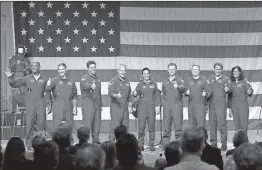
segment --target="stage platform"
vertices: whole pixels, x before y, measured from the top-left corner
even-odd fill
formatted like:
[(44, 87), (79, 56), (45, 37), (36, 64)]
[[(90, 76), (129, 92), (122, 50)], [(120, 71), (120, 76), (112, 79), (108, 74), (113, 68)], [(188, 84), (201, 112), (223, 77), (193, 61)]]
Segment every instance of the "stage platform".
[[(142, 153), (144, 157), (145, 163), (148, 165), (153, 166), (154, 162), (159, 156), (162, 152), (163, 154), (162, 148), (158, 146), (156, 146), (156, 151), (152, 152), (147, 149), (144, 151)], [(249, 132), (248, 130), (248, 135), (250, 142), (262, 141), (262, 130), (259, 130), (257, 135), (257, 130), (250, 130)], [(234, 131), (229, 131), (228, 134), (228, 149), (234, 148), (233, 147), (232, 140), (234, 133)], [(101, 132), (100, 137), (101, 142), (108, 140), (108, 133), (102, 133)], [(156, 144), (159, 143), (160, 139), (160, 132), (156, 132)], [(1, 146), (4, 148), (5, 148), (8, 140), (2, 140), (1, 142)], [(145, 144), (148, 144), (148, 133), (146, 133)], [(79, 142), (78, 141), (75, 134), (73, 134), (75, 143)], [(218, 131), (218, 141), (221, 141), (220, 140), (220, 134)], [(27, 153), (27, 157), (31, 157), (29, 156), (33, 153)], [(172, 140), (174, 140), (174, 133), (172, 133)], [(218, 146), (220, 147), (222, 145), (218, 142)], [(225, 153), (221, 153), (223, 154), (223, 157), (225, 157)], [(134, 132), (133, 135), (134, 133), (137, 137), (137, 133)], [(147, 146), (148, 145), (144, 146), (147, 147)], [(209, 132), (208, 133), (209, 135)], [(208, 141), (209, 143), (209, 140)], [(164, 157), (164, 154), (163, 155)]]

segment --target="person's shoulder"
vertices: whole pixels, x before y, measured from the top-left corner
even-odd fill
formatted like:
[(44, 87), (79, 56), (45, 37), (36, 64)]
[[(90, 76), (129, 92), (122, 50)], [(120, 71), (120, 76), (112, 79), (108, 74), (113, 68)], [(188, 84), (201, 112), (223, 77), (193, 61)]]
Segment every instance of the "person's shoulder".
[(157, 168), (152, 167), (145, 165), (139, 165), (139, 170), (157, 170)]
[(201, 169), (202, 170), (219, 170), (215, 165), (211, 165), (205, 162), (201, 161), (201, 166), (200, 164), (196, 170), (200, 169), (199, 170)]

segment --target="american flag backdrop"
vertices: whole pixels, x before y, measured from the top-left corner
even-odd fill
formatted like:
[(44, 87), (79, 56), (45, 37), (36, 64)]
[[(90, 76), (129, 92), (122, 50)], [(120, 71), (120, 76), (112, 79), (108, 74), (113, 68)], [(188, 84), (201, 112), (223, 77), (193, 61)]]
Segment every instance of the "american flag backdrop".
[[(254, 95), (249, 99), (250, 111), (250, 119), (258, 119), (262, 101), (262, 2), (161, 2), (34, 2), (13, 2), (14, 13), (15, 43), (25, 45), (30, 58), (41, 63), (42, 74), (53, 78), (57, 73), (57, 65), (62, 62), (66, 63), (70, 74), (77, 81), (79, 113), (74, 119), (82, 120), (81, 105), (81, 95), (79, 82), (86, 69), (86, 62), (93, 59), (97, 64), (97, 74), (102, 82), (103, 108), (102, 115), (103, 120), (110, 119), (109, 107), (108, 86), (109, 81), (115, 76), (117, 67), (120, 63), (127, 64), (128, 71), (127, 76), (131, 82), (132, 89), (134, 89), (139, 80), (142, 67), (149, 67), (152, 71), (152, 79), (157, 82), (161, 90), (161, 83), (167, 75), (167, 65), (171, 62), (175, 62), (178, 66), (178, 75), (185, 80), (189, 77), (192, 64), (199, 64), (205, 77), (211, 76), (214, 63), (219, 62), (224, 64), (225, 75), (229, 76), (229, 72), (233, 66), (239, 65), (244, 71), (245, 78), (249, 80), (254, 89)], [(184, 96), (184, 119), (188, 120), (187, 109), (187, 98)], [(48, 115), (48, 119), (52, 119), (52, 115)]]

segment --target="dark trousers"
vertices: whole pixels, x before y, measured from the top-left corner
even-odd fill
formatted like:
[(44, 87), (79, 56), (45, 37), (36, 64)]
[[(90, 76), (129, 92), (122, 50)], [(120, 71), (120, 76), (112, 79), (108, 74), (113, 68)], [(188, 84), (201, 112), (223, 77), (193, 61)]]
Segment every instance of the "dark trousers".
[(166, 103), (164, 104), (163, 113), (163, 127), (164, 131), (163, 138), (163, 145), (165, 146), (170, 143), (171, 134), (172, 126), (172, 122), (175, 129), (175, 135), (176, 139), (179, 139), (181, 135), (182, 131), (183, 117), (183, 103), (181, 102), (177, 103), (174, 103), (170, 104)]
[(82, 103), (83, 119), (82, 124), (87, 126), (91, 131), (93, 143), (100, 143), (99, 135), (101, 124), (101, 107), (99, 108), (94, 108), (94, 102), (87, 98), (88, 99), (83, 99)]
[(247, 100), (243, 99), (232, 98), (232, 108), (234, 122), (235, 128), (235, 130), (243, 129), (247, 134), (248, 128), (249, 112), (249, 108)]
[(206, 108), (204, 104), (202, 103), (197, 103), (189, 102), (188, 109), (188, 114), (189, 126), (192, 127), (197, 127), (202, 126), (200, 127), (205, 127), (206, 113)]

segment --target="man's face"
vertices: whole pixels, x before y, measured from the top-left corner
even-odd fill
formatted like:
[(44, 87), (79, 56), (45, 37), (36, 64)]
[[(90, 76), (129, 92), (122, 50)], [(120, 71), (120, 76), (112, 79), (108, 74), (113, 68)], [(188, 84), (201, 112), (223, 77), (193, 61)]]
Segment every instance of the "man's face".
[(121, 78), (125, 78), (126, 74), (126, 67), (122, 65), (121, 65), (118, 70), (118, 73)]
[(147, 81), (150, 79), (150, 72), (148, 70), (144, 70), (142, 75), (144, 80)]
[(233, 76), (236, 78), (238, 78), (240, 74), (240, 72), (236, 67), (233, 71)]
[(217, 76), (217, 77), (221, 76), (223, 70), (221, 66), (217, 65), (216, 65), (214, 69), (215, 76)]
[(192, 70), (192, 75), (194, 76), (198, 76), (200, 74), (200, 70), (198, 66), (193, 66), (191, 72)]
[(97, 74), (96, 73), (96, 64), (90, 64), (88, 68), (89, 73), (91, 73), (93, 75)]
[(32, 73), (34, 73), (34, 74), (39, 72), (40, 68), (40, 67), (39, 63), (35, 62), (33, 62), (31, 66)]
[(63, 66), (61, 64), (58, 68), (58, 72), (61, 77), (63, 77), (66, 73), (67, 69)]
[(170, 66), (169, 65), (168, 70), (170, 76), (174, 76), (175, 75), (177, 70), (176, 66), (172, 65), (174, 66)]
[(24, 55), (24, 48), (18, 48), (17, 52), (18, 50), (18, 54), (22, 55), (23, 53)]

